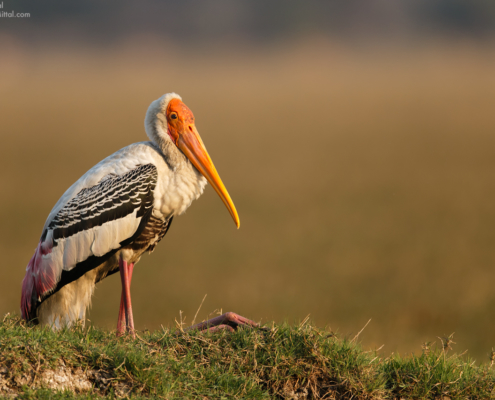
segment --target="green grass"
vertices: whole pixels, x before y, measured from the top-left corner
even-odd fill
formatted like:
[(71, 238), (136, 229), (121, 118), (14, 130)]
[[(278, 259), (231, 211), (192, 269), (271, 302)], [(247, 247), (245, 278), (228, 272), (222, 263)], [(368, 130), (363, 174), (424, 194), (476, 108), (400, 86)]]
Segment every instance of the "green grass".
[[(476, 366), (464, 357), (449, 354), (449, 343), (438, 347), (424, 346), (422, 354), (417, 356), (381, 358), (375, 351), (365, 351), (353, 341), (307, 324), (274, 326), (265, 331), (241, 329), (233, 333), (223, 332), (208, 334), (196, 332), (175, 335), (173, 331), (165, 329), (153, 332), (139, 332), (138, 339), (116, 338), (115, 333), (91, 327), (87, 329), (77, 327), (59, 332), (28, 326), (17, 317), (7, 315), (0, 325), (0, 394), (4, 396), (11, 394), (23, 399), (57, 399), (107, 397), (156, 398), (234, 398), (238, 399), (273, 398), (301, 399), (310, 398), (376, 399), (486, 399), (495, 397), (495, 375), (490, 365)], [(85, 375), (93, 387), (90, 392), (76, 394), (68, 390), (58, 392), (47, 389), (43, 381), (46, 372), (62, 369)]]

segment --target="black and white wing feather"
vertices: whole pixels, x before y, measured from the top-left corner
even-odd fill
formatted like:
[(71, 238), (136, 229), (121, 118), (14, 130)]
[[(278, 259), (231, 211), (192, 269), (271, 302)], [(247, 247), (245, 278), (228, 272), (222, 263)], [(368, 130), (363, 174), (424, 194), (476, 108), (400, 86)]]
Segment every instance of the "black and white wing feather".
[[(153, 205), (153, 192), (155, 188), (157, 179), (157, 170), (153, 164), (146, 164), (138, 167), (121, 176), (107, 176), (95, 186), (83, 189), (58, 212), (49, 224), (43, 235), (52, 238), (54, 248), (61, 242), (81, 233), (89, 233), (92, 238), (90, 246), (85, 246), (91, 249), (93, 254), (99, 256), (105, 254), (110, 250), (119, 247), (118, 244), (132, 235), (128, 236), (124, 232), (134, 233), (136, 229), (131, 229)], [(75, 264), (71, 261), (71, 257), (67, 256), (67, 261), (64, 265), (64, 270), (71, 270)], [(76, 257), (79, 262), (86, 257)], [(45, 237), (40, 238), (43, 242)]]
[(36, 306), (33, 302), (40, 302), (54, 291), (60, 288), (61, 281), (69, 281), (76, 277), (99, 265), (123, 246), (132, 242), (144, 228), (151, 215), (154, 199), (154, 192), (158, 178), (157, 168), (152, 164), (139, 165), (121, 176), (109, 175), (93, 186), (83, 189), (62, 207), (51, 220), (43, 233), (37, 249), (27, 268), (27, 273), (23, 283), (22, 312), (30, 315)]

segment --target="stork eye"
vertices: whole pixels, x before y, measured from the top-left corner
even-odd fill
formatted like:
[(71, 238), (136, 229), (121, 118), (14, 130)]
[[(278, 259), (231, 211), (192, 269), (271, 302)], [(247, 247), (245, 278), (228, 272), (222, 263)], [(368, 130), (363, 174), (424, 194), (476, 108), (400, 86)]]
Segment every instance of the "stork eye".
[(171, 113), (170, 118), (173, 119), (177, 119), (178, 117), (177, 113), (173, 112), (175, 113)]

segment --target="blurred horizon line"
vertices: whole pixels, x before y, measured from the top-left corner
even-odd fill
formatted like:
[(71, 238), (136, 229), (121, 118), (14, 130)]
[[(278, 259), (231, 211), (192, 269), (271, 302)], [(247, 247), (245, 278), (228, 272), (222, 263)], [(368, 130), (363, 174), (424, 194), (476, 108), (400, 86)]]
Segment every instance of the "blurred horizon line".
[(133, 34), (120, 37), (112, 43), (103, 42), (99, 43), (61, 38), (52, 41), (35, 44), (15, 35), (4, 33), (0, 29), (0, 43), (5, 63), (10, 53), (23, 53), (35, 56), (46, 51), (80, 54), (87, 52), (103, 52), (108, 55), (129, 53), (158, 56), (157, 50), (161, 50), (162, 55), (166, 53), (183, 56), (188, 55), (192, 57), (208, 55), (237, 58), (244, 54), (250, 55), (257, 53), (265, 57), (275, 53), (279, 55), (290, 52), (299, 51), (311, 51), (331, 50), (338, 54), (369, 56), (378, 59), (383, 56), (392, 53), (397, 56), (418, 52), (430, 52), (473, 51), (488, 57), (487, 50), (495, 49), (495, 37), (482, 41), (472, 40), (468, 38), (456, 39), (440, 35), (431, 38), (427, 41), (415, 40), (395, 40), (383, 41), (370, 39), (365, 42), (349, 42), (317, 34), (309, 34), (301, 36), (294, 40), (286, 40), (275, 43), (254, 44), (248, 41), (239, 43), (227, 40), (207, 46), (198, 43), (185, 47), (178, 43), (153, 34)]

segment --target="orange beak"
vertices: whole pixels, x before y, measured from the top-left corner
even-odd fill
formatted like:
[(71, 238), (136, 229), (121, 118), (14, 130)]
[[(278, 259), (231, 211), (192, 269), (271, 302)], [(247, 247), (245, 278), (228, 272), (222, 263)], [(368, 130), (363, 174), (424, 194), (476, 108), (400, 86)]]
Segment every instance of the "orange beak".
[(225, 187), (204, 145), (194, 124), (184, 124), (184, 130), (178, 137), (176, 143), (178, 147), (186, 156), (197, 169), (209, 182), (220, 197), (230, 213), (238, 229), (240, 226), (240, 221), (235, 207), (232, 200)]

